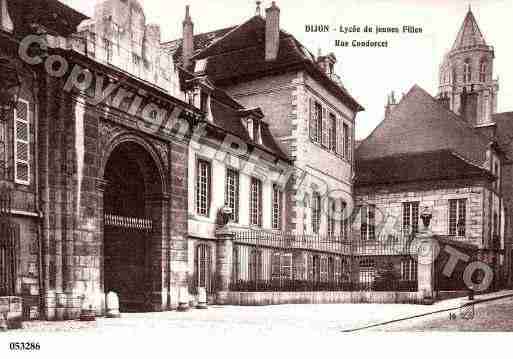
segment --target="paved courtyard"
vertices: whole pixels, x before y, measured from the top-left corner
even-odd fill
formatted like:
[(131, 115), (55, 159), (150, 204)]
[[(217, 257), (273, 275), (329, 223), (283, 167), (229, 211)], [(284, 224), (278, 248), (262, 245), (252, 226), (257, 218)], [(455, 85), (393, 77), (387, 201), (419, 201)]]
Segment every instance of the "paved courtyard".
[[(209, 335), (222, 333), (231, 334), (275, 335), (281, 332), (304, 334), (312, 333), (321, 334), (335, 334), (389, 321), (458, 307), (462, 301), (461, 297), (442, 301), (430, 306), (402, 304), (362, 304), (286, 305), (249, 307), (237, 306), (211, 306), (206, 310), (193, 309), (187, 312), (135, 313), (125, 313), (118, 319), (98, 318), (96, 322), (89, 323), (77, 321), (55, 322), (36, 321), (24, 323), (24, 328), (18, 333), (55, 333), (70, 332), (99, 334), (117, 332), (153, 332), (193, 331), (195, 335)], [(418, 318), (397, 324), (373, 328), (370, 330), (407, 330), (412, 327), (414, 330), (431, 329), (449, 319), (448, 311), (429, 316)], [(478, 316), (476, 320), (485, 320), (487, 313), (496, 314), (502, 310), (508, 310), (503, 314), (507, 317), (513, 308), (513, 298), (477, 305)], [(482, 299), (513, 294), (513, 291), (506, 291), (476, 297)], [(504, 303), (489, 311), (481, 311), (494, 303)], [(513, 319), (507, 320), (507, 328), (513, 329)], [(442, 321), (427, 325), (427, 321), (435, 319)], [(476, 325), (480, 322), (475, 320)]]

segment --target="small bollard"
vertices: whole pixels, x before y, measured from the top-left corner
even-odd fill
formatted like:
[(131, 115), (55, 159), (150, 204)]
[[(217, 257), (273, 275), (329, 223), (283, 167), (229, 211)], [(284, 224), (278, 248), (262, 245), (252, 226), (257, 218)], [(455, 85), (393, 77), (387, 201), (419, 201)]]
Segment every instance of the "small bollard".
[(207, 302), (207, 298), (206, 289), (202, 287), (200, 287), (197, 289), (198, 293), (198, 303), (196, 307), (198, 309), (207, 309), (208, 307)]
[(107, 293), (106, 298), (106, 317), (109, 318), (120, 318), (121, 316), (119, 310), (119, 299), (118, 295), (114, 292), (111, 291)]
[(189, 304), (189, 296), (188, 289), (185, 287), (181, 287), (179, 290), (179, 303), (177, 310), (180, 311), (187, 311), (190, 309)]
[(85, 295), (84, 296), (82, 306), (81, 305), (80, 321), (95, 321), (96, 319), (96, 314), (94, 309), (93, 306), (92, 300)]

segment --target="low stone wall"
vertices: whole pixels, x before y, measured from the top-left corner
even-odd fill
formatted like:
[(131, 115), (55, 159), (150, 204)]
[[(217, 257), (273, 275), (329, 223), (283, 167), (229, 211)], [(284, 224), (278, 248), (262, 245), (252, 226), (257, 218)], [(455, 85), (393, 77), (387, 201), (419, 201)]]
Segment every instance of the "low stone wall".
[(8, 296), (0, 297), (0, 317), (0, 321), (7, 320), (7, 328), (12, 329), (17, 329), (21, 328), (22, 322), (22, 298), (18, 297)]
[(422, 304), (422, 294), (418, 292), (356, 292), (338, 291), (336, 292), (221, 292), (217, 294), (216, 300), (216, 304), (227, 305), (240, 305), (244, 306), (291, 304), (324, 304), (347, 303), (403, 303)]

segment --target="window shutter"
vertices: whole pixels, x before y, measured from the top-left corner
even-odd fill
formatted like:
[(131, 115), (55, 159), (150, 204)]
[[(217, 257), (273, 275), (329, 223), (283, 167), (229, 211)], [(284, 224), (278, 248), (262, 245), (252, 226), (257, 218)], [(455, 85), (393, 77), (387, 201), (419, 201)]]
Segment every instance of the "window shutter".
[(310, 109), (309, 128), (309, 133), (311, 140), (316, 141), (316, 132), (317, 121), (314, 114), (315, 110), (314, 100), (311, 97), (309, 101)]
[(337, 124), (337, 129), (336, 133), (337, 139), (336, 153), (340, 155), (343, 155), (343, 120), (338, 118), (336, 122)]
[(329, 133), (328, 118), (326, 108), (322, 108), (322, 146), (327, 147), (329, 146)]
[(30, 135), (29, 112), (29, 103), (23, 100), (19, 100), (16, 106), (15, 112), (14, 135), (14, 160), (15, 158), (14, 168), (15, 182), (28, 185), (30, 182)]

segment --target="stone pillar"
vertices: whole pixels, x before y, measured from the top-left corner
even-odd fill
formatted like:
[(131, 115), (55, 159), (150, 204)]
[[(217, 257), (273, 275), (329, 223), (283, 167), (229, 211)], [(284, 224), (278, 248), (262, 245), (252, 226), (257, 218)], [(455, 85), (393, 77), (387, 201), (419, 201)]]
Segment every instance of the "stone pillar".
[(437, 252), (438, 245), (436, 240), (431, 233), (420, 233), (416, 239), (416, 249), (418, 264), (418, 291), (422, 299), (434, 299), (436, 294), (435, 291), (435, 262), (438, 251)]
[(233, 245), (234, 232), (231, 230), (226, 226), (216, 231), (217, 244), (216, 249), (216, 300), (218, 304), (225, 304), (226, 295), (229, 290), (229, 286), (231, 282), (232, 267)]

